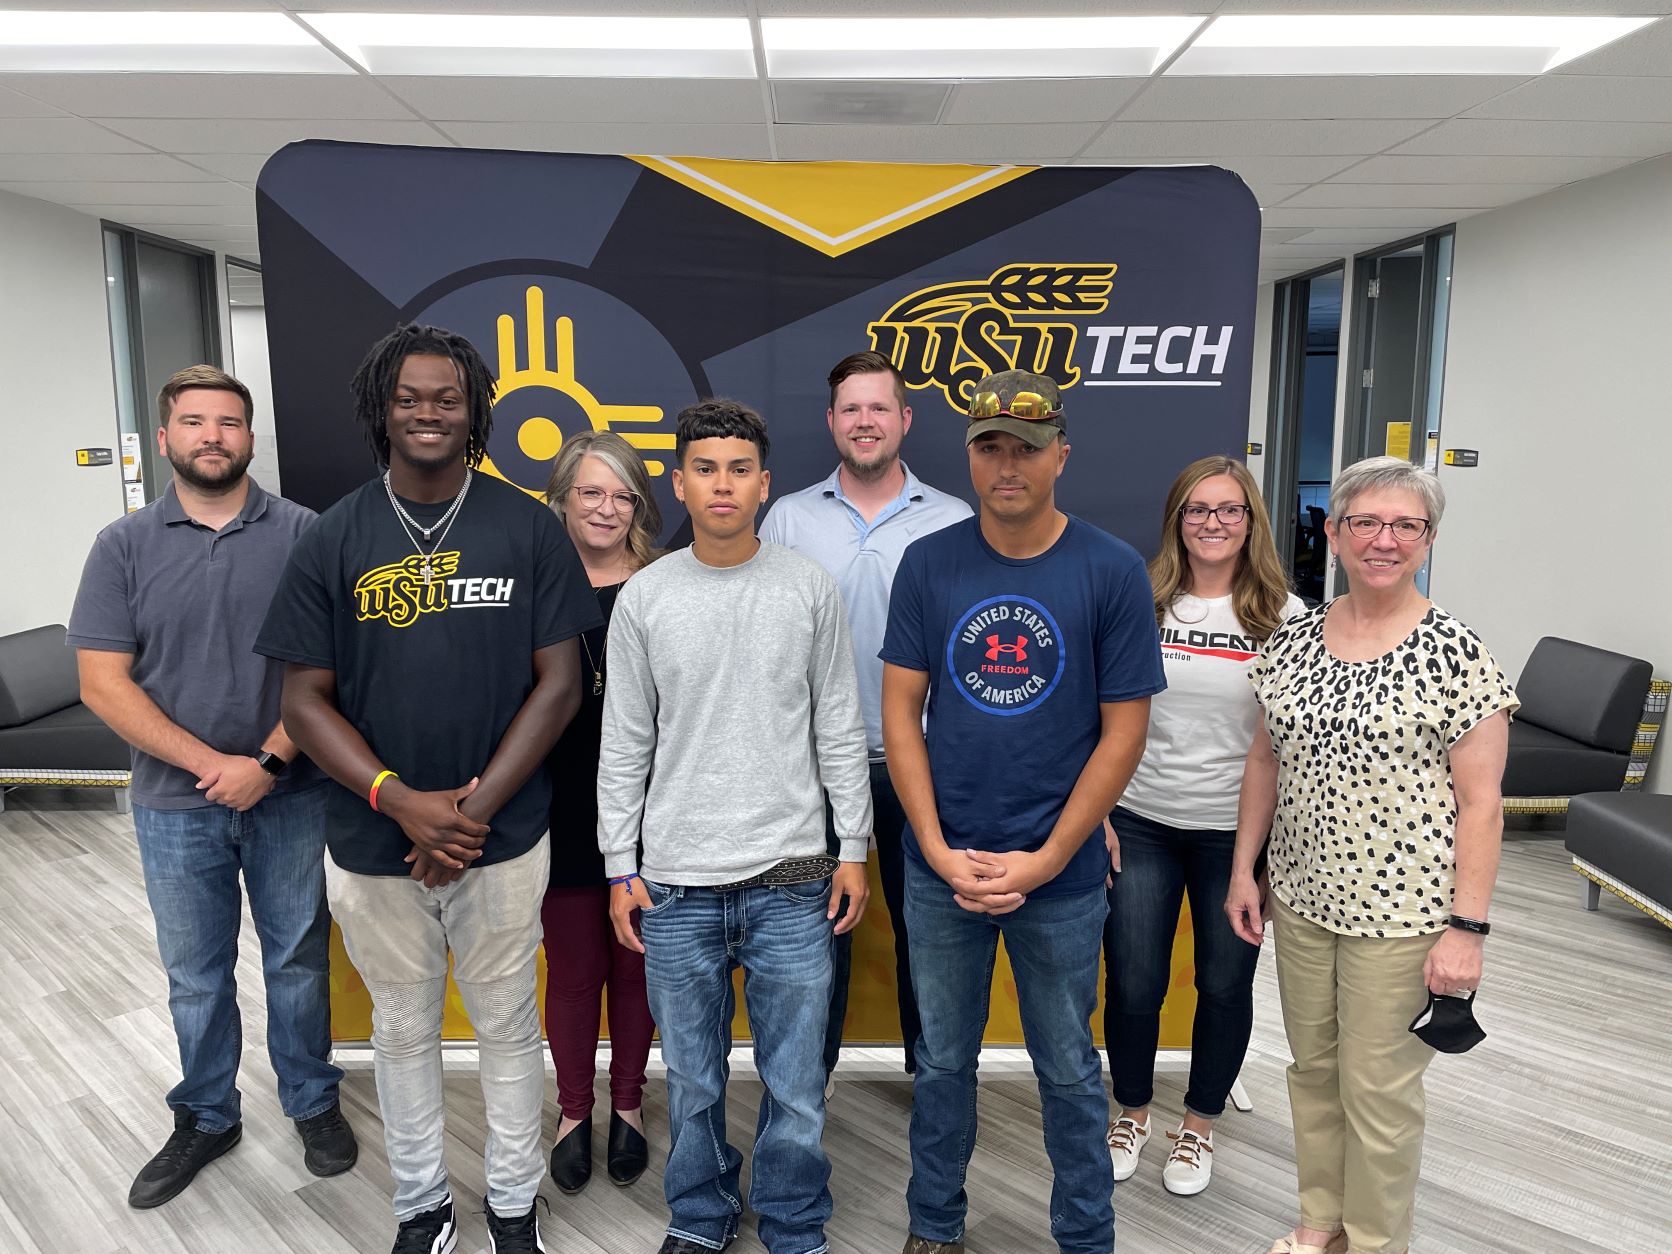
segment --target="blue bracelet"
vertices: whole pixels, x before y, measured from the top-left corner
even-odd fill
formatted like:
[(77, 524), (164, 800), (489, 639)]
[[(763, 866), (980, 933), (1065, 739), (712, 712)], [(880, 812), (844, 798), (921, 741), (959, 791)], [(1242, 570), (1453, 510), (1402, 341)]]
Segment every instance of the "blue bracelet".
[(611, 878), (607, 881), (610, 886), (629, 884), (634, 880), (640, 878), (636, 873), (631, 873), (626, 875), (618, 877)]

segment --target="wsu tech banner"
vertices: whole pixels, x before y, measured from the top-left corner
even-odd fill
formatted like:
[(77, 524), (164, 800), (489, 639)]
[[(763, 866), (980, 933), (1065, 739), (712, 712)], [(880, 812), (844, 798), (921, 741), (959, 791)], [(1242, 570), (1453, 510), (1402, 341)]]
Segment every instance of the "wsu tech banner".
[[(1153, 553), (1164, 494), (1180, 467), (1206, 453), (1239, 453), (1245, 440), (1258, 243), (1256, 201), (1236, 176), (1211, 167), (1113, 168), (787, 163), (385, 147), (310, 141), (281, 149), (261, 172), (257, 200), (281, 474), (285, 495), (321, 511), (375, 472), (347, 396), (349, 381), (368, 347), (402, 320), (439, 324), (471, 338), (499, 379), (487, 470), (538, 496), (565, 436), (587, 429), (614, 429), (644, 454), (674, 544), (690, 533), (669, 483), (677, 411), (701, 397), (732, 396), (760, 410), (770, 424), (775, 497), (826, 478), (836, 461), (826, 423), (828, 369), (849, 352), (874, 347), (901, 369), (915, 419), (903, 451), (915, 474), (936, 487), (970, 498), (962, 412), (979, 377), (1014, 366), (1052, 375), (1062, 387), (1072, 456), (1057, 489), (1059, 506)], [(857, 935), (847, 1037), (855, 1042), (897, 1040), (890, 928), (878, 886)], [(341, 1040), (369, 1037), (370, 1001), (337, 942), (333, 962), (334, 1031)], [(1188, 934), (1177, 948), (1162, 1043), (1188, 1045), (1192, 967)], [(1004, 965), (995, 977), (990, 1043), (1021, 1041), (1013, 984)], [(457, 995), (449, 997), (448, 1035), (470, 1035)]]

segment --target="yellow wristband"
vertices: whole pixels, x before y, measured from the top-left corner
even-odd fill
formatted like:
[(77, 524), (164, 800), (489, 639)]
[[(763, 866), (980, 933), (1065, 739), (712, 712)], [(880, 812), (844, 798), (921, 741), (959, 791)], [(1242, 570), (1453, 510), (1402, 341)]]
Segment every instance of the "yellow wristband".
[(368, 794), (368, 803), (375, 813), (379, 811), (377, 799), (380, 788), (385, 780), (389, 778), (398, 778), (398, 774), (391, 770), (385, 769), (374, 778)]

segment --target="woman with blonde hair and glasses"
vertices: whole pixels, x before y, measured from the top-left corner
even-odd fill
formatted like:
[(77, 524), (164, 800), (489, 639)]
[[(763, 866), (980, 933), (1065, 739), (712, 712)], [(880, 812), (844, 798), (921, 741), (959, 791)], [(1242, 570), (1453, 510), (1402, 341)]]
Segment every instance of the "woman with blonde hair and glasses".
[(1434, 997), (1470, 996), (1478, 985), (1502, 830), (1500, 786), (1516, 694), (1475, 633), (1427, 599), (1414, 581), (1429, 554), (1445, 503), (1438, 476), (1401, 459), (1377, 456), (1346, 468), (1333, 483), (1325, 533), (1349, 586), (1346, 595), (1286, 622), (1269, 640), (1250, 674), (1264, 720), (1249, 749), (1226, 914), (1252, 954), (1261, 942), (1266, 895), (1256, 882), (1256, 857), (1269, 838), (1270, 903), (1282, 1013), (1293, 1060), (1288, 1075), (1299, 1185), (1300, 1225), (1272, 1246), (1272, 1254), (1403, 1254), (1408, 1250), (1423, 1137), (1423, 1074), (1435, 1050), (1416, 1032)]
[(1106, 977), (1105, 1030), (1114, 1099), (1122, 1106), (1107, 1135), (1116, 1181), (1131, 1178), (1150, 1135), (1150, 1110), (1160, 1014), (1169, 987), (1172, 948), (1183, 897), (1189, 895), (1194, 936), (1197, 1002), (1185, 1113), (1162, 1173), (1163, 1187), (1180, 1196), (1200, 1193), (1211, 1180), (1214, 1126), (1242, 1064), (1252, 1028), (1252, 985), (1258, 952), (1237, 940), (1221, 910), (1230, 883), (1239, 787), (1259, 712), (1246, 676), (1263, 643), (1284, 619), (1305, 609), (1289, 588), (1256, 483), (1244, 465), (1226, 456), (1200, 458), (1182, 471), (1166, 497), (1159, 554), (1148, 565), (1168, 687), (1152, 699), (1145, 753), (1111, 819), (1119, 850), (1105, 932)]
[(618, 592), (628, 579), (659, 555), (653, 547), (663, 524), (642, 458), (619, 434), (588, 430), (567, 439), (554, 462), (545, 499), (563, 521), (598, 598), (605, 624), (582, 635), (582, 704), (548, 759), (552, 782), (550, 886), (541, 909), (547, 962), (546, 1025), (558, 1079), (561, 1118), (550, 1163), (554, 1183), (567, 1194), (584, 1188), (591, 1175), (593, 1087), (602, 995), (608, 987), (611, 1111), (606, 1168), (612, 1181), (623, 1186), (637, 1180), (648, 1162), (640, 1103), (653, 1026), (647, 999), (643, 956), (623, 948), (614, 937), (604, 863), (597, 845), (596, 779), (600, 748), (608, 624)]

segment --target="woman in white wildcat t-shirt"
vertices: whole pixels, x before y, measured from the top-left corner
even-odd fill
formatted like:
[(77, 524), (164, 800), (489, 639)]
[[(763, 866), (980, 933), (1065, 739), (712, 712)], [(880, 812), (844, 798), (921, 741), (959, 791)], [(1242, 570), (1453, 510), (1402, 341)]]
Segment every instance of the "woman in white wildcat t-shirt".
[(1196, 1009), (1185, 1114), (1161, 1176), (1168, 1191), (1187, 1196), (1207, 1188), (1212, 1168), (1213, 1128), (1244, 1059), (1252, 1024), (1252, 982), (1259, 950), (1237, 939), (1221, 909), (1229, 883), (1243, 765), (1260, 713), (1246, 674), (1268, 635), (1305, 605), (1291, 593), (1257, 486), (1244, 464), (1225, 457), (1207, 457), (1184, 468), (1167, 495), (1159, 553), (1149, 566), (1168, 687), (1152, 699), (1146, 751), (1111, 820), (1119, 848), (1105, 933), (1106, 983), (1105, 1028), (1114, 1098), (1121, 1108), (1107, 1134), (1117, 1182), (1132, 1177), (1150, 1135), (1150, 1106), (1161, 1009), (1170, 983), (1172, 945), (1185, 892), (1189, 894), (1195, 942)]

